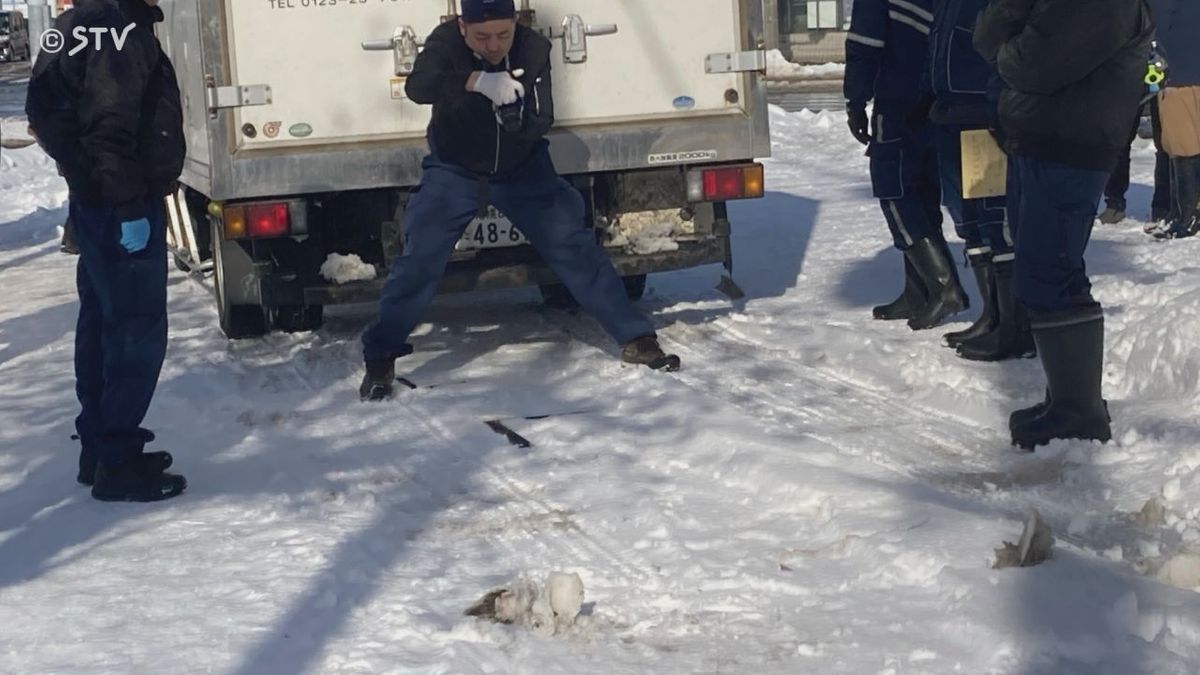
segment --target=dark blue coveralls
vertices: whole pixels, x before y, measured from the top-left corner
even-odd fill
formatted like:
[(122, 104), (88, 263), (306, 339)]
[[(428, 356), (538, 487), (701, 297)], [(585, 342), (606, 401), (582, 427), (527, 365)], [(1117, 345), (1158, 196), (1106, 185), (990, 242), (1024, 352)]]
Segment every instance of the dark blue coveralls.
[(849, 107), (861, 107), (873, 99), (872, 140), (868, 148), (873, 194), (879, 199), (897, 250), (906, 251), (918, 240), (941, 235), (942, 220), (937, 158), (932, 127), (922, 115), (912, 115), (922, 103), (920, 87), (928, 48), (932, 0), (857, 0), (853, 6), (851, 29), (846, 41), (847, 57), (844, 91)]
[(943, 202), (954, 220), (957, 234), (966, 244), (968, 252), (975, 254), (991, 253), (995, 262), (1012, 260), (1013, 240), (1006, 224), (1006, 198), (962, 199), (961, 132), (966, 131), (993, 128), (997, 125), (995, 100), (1001, 83), (994, 69), (975, 49), (973, 43), (975, 25), (979, 14), (988, 4), (988, 0), (934, 0), (933, 19), (928, 67), (924, 84), (935, 99), (931, 115), (935, 123)]

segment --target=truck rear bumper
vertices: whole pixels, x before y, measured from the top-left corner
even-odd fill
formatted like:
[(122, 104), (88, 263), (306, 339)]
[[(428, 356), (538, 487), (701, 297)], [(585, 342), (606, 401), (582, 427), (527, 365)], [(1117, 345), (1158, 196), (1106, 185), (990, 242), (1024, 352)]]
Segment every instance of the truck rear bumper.
[[(610, 252), (613, 264), (620, 277), (683, 269), (707, 264), (724, 263), (727, 259), (729, 240), (723, 236), (697, 241), (680, 241), (678, 250), (639, 255)], [(543, 264), (516, 264), (497, 267), (483, 267), (466, 263), (451, 263), (440, 287), (440, 293), (449, 293), (510, 288), (533, 285), (558, 283), (557, 277)], [(372, 302), (380, 297), (386, 278), (367, 282), (358, 282), (336, 285), (309, 286), (302, 289), (303, 304), (313, 306)], [(274, 284), (264, 283), (265, 295)], [(268, 304), (286, 304), (272, 302), (266, 298)]]

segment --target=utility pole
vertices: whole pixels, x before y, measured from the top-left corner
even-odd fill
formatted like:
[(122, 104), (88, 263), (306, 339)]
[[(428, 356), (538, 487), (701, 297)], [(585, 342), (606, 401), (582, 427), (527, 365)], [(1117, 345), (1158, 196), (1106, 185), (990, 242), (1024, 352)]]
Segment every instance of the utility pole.
[(41, 50), (41, 35), (53, 26), (52, 15), (53, 17), (52, 7), (47, 0), (32, 0), (27, 4), (26, 15), (28, 24), (31, 59), (35, 61)]

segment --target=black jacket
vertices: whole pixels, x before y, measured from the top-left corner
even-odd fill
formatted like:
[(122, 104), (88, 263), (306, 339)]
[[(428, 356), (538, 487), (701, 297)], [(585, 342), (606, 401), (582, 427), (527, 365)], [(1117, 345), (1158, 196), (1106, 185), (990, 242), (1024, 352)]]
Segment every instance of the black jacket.
[[(154, 35), (154, 24), (163, 20), (162, 11), (139, 0), (82, 0), (55, 24), (65, 36), (65, 45), (59, 53), (43, 53), (38, 60), (29, 86), (26, 108), (30, 124), (43, 147), (59, 164), (74, 200), (89, 206), (113, 207), (119, 220), (133, 220), (145, 215), (145, 201), (170, 194), (181, 172), (186, 151), (182, 125), (182, 108), (175, 72)], [(94, 49), (92, 33), (84, 33), (89, 45), (70, 54), (79, 43), (73, 33), (76, 28), (113, 28), (119, 36), (133, 23), (119, 51), (111, 34), (105, 33), (99, 50)]]
[(1129, 130), (1146, 89), (1143, 83), (1154, 25), (1144, 0), (994, 0), (981, 15), (975, 33), (975, 46), (984, 57), (996, 65), (1005, 85), (999, 101), (1000, 122), (1008, 138), (1008, 152), (1090, 170), (1111, 171), (1128, 142)]
[[(507, 63), (494, 67), (476, 57), (461, 35), (456, 20), (441, 25), (429, 36), (406, 84), (406, 94), (415, 103), (433, 105), (433, 116), (429, 129), (429, 142), (440, 158), (481, 176), (506, 176), (523, 164), (541, 144), (554, 121), (550, 62), (551, 42), (539, 34), (519, 24)], [(466, 90), (466, 82), (473, 71), (494, 71), (524, 69), (525, 73), (520, 79), (526, 90), (523, 126), (519, 132), (511, 133), (501, 128), (492, 103), (487, 97)]]

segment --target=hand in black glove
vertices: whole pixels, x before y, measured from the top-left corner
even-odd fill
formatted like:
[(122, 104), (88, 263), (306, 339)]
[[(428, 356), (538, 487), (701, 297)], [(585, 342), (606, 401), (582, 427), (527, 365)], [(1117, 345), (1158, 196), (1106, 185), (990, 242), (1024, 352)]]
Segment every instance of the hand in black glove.
[(848, 115), (848, 126), (854, 138), (864, 145), (869, 145), (872, 139), (869, 129), (869, 119), (866, 112), (865, 107), (857, 106), (850, 106), (847, 111)]

